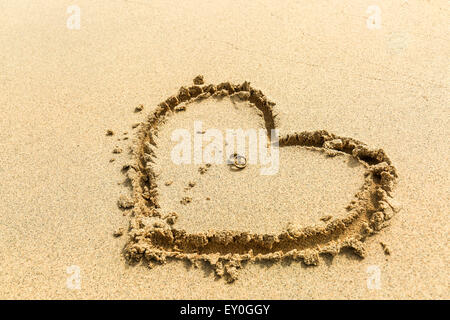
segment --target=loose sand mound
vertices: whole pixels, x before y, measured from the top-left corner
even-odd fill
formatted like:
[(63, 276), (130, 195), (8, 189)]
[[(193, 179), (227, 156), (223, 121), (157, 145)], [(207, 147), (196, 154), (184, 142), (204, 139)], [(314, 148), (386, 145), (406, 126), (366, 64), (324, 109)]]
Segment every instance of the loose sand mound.
[[(169, 118), (182, 116), (182, 111), (198, 107), (200, 101), (217, 102), (227, 99), (244, 103), (261, 115), (261, 125), (269, 133), (279, 125), (275, 105), (259, 90), (252, 88), (248, 82), (236, 85), (227, 82), (216, 85), (204, 85), (202, 77), (196, 77), (193, 86), (180, 88), (178, 94), (170, 97), (159, 105), (156, 109), (140, 127), (137, 140), (133, 148), (133, 163), (123, 168), (133, 189), (131, 198), (121, 198), (118, 205), (125, 209), (132, 209), (132, 216), (129, 229), (129, 240), (125, 250), (125, 254), (130, 263), (145, 262), (151, 267), (164, 263), (169, 259), (187, 260), (196, 266), (202, 262), (213, 267), (217, 276), (224, 277), (231, 282), (237, 279), (237, 269), (249, 262), (278, 261), (283, 260), (302, 261), (307, 265), (318, 265), (320, 254), (336, 255), (343, 249), (348, 248), (362, 258), (366, 255), (363, 243), (368, 236), (381, 230), (400, 208), (391, 195), (397, 176), (395, 167), (382, 149), (371, 149), (363, 143), (352, 138), (340, 137), (325, 131), (304, 132), (287, 134), (279, 137), (280, 149), (296, 148), (304, 152), (311, 152), (309, 156), (346, 157), (352, 160), (358, 168), (364, 171), (363, 183), (346, 208), (345, 214), (331, 214), (323, 217), (323, 223), (304, 226), (289, 225), (279, 232), (259, 232), (224, 230), (215, 230), (200, 232), (189, 232), (177, 226), (178, 213), (172, 212), (168, 213), (161, 209), (160, 194), (172, 183), (161, 179), (161, 167), (156, 156), (160, 141), (159, 134)], [(187, 196), (181, 200), (182, 204), (188, 204), (193, 200)], [(210, 166), (199, 168), (201, 173), (211, 170)], [(187, 189), (196, 187), (193, 182)]]

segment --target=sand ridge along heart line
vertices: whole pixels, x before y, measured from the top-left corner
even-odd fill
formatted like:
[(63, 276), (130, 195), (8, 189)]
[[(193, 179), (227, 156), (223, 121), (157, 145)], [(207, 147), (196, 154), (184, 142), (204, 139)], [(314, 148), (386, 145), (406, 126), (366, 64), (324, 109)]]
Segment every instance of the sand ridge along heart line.
[(156, 182), (157, 173), (153, 167), (156, 145), (155, 138), (159, 129), (171, 115), (178, 111), (182, 102), (184, 110), (191, 104), (206, 99), (221, 99), (225, 97), (246, 101), (263, 113), (265, 125), (268, 133), (277, 126), (278, 120), (275, 105), (261, 91), (251, 87), (249, 81), (236, 85), (226, 81), (218, 85), (204, 84), (203, 77), (199, 76), (194, 79), (194, 85), (180, 88), (178, 94), (171, 96), (159, 105), (139, 127), (137, 138), (132, 149), (133, 162), (123, 168), (128, 180), (132, 187), (132, 197), (119, 199), (119, 206), (132, 211), (128, 232), (129, 239), (124, 249), (125, 257), (130, 264), (144, 262), (151, 268), (172, 259), (189, 261), (196, 267), (202, 263), (211, 266), (218, 277), (224, 277), (229, 283), (238, 279), (238, 270), (250, 262), (272, 262), (284, 260), (301, 261), (307, 265), (318, 265), (320, 255), (335, 256), (344, 249), (349, 249), (361, 258), (367, 256), (363, 243), (367, 237), (378, 232), (389, 224), (389, 220), (400, 210), (400, 205), (391, 197), (398, 175), (389, 158), (382, 149), (373, 149), (361, 142), (351, 138), (337, 136), (324, 130), (309, 132), (290, 133), (279, 137), (279, 147), (297, 146), (313, 151), (322, 152), (329, 156), (351, 156), (365, 167), (364, 183), (346, 208), (348, 214), (342, 218), (331, 218), (322, 226), (297, 227), (291, 224), (279, 234), (256, 234), (243, 231), (221, 230), (198, 233), (190, 233), (176, 227), (177, 213), (162, 214), (158, 202), (158, 186)]

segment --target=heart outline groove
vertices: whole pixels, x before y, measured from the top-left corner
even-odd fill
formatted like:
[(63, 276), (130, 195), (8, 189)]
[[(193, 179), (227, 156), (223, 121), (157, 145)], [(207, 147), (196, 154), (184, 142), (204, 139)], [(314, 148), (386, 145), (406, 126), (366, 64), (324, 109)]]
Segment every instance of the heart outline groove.
[(309, 150), (322, 152), (329, 156), (348, 155), (356, 160), (365, 167), (364, 182), (346, 209), (348, 214), (342, 218), (332, 218), (323, 226), (309, 226), (301, 228), (290, 226), (278, 234), (260, 234), (241, 231), (212, 231), (196, 233), (189, 233), (175, 226), (178, 217), (176, 213), (162, 214), (158, 203), (158, 186), (155, 181), (158, 176), (153, 167), (156, 147), (155, 138), (161, 125), (174, 113), (177, 106), (182, 103), (186, 106), (207, 99), (221, 99), (228, 97), (246, 101), (262, 112), (268, 134), (277, 127), (279, 122), (275, 105), (261, 91), (254, 88), (247, 81), (237, 85), (227, 82), (216, 85), (203, 83), (203, 77), (199, 76), (194, 79), (194, 85), (180, 88), (179, 92), (163, 101), (157, 107), (139, 127), (136, 140), (132, 148), (133, 162), (123, 167), (127, 180), (132, 188), (132, 197), (128, 199), (127, 206), (119, 205), (123, 208), (132, 210), (128, 232), (129, 238), (124, 250), (125, 257), (130, 264), (145, 262), (151, 268), (168, 260), (185, 260), (197, 267), (201, 263), (205, 263), (214, 269), (216, 276), (225, 278), (229, 283), (238, 279), (238, 270), (249, 262), (279, 261), (283, 260), (301, 261), (306, 265), (318, 265), (320, 255), (335, 256), (344, 249), (349, 249), (362, 259), (367, 255), (363, 243), (367, 237), (374, 234), (389, 225), (389, 220), (402, 208), (391, 196), (398, 177), (396, 170), (383, 149), (372, 149), (362, 142), (349, 137), (341, 137), (323, 130), (309, 132), (305, 131), (279, 135), (279, 147), (298, 146)]

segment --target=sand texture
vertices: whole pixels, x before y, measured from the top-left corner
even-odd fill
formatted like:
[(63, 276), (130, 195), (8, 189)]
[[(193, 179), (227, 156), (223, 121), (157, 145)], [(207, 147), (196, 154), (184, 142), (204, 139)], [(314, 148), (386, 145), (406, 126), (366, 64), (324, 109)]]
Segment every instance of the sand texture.
[[(0, 209), (0, 298), (99, 299), (248, 299), (344, 299), (419, 298), (436, 299), (449, 298), (449, 129), (449, 9), (447, 1), (402, 1), (379, 4), (382, 19), (379, 28), (367, 26), (372, 1), (307, 1), (119, 1), (17, 1), (1, 4), (0, 47), (0, 168), (2, 205)], [(177, 165), (171, 161), (172, 133), (181, 128), (201, 137), (210, 129), (240, 128), (279, 132), (280, 170), (273, 176), (260, 175), (263, 165), (250, 163), (240, 171), (225, 163)], [(75, 4), (81, 9), (80, 30), (67, 28), (68, 7)], [(198, 133), (193, 129), (198, 120), (204, 125)], [(378, 277), (373, 287), (374, 271)]]

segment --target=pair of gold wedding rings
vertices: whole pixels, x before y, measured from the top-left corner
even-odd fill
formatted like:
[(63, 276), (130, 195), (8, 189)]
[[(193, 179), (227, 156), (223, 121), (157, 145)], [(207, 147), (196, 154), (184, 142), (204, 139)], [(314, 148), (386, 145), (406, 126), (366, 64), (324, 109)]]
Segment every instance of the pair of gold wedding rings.
[(247, 165), (247, 161), (246, 157), (243, 156), (236, 153), (231, 154), (229, 160), (228, 164), (232, 165), (238, 169), (244, 169)]

